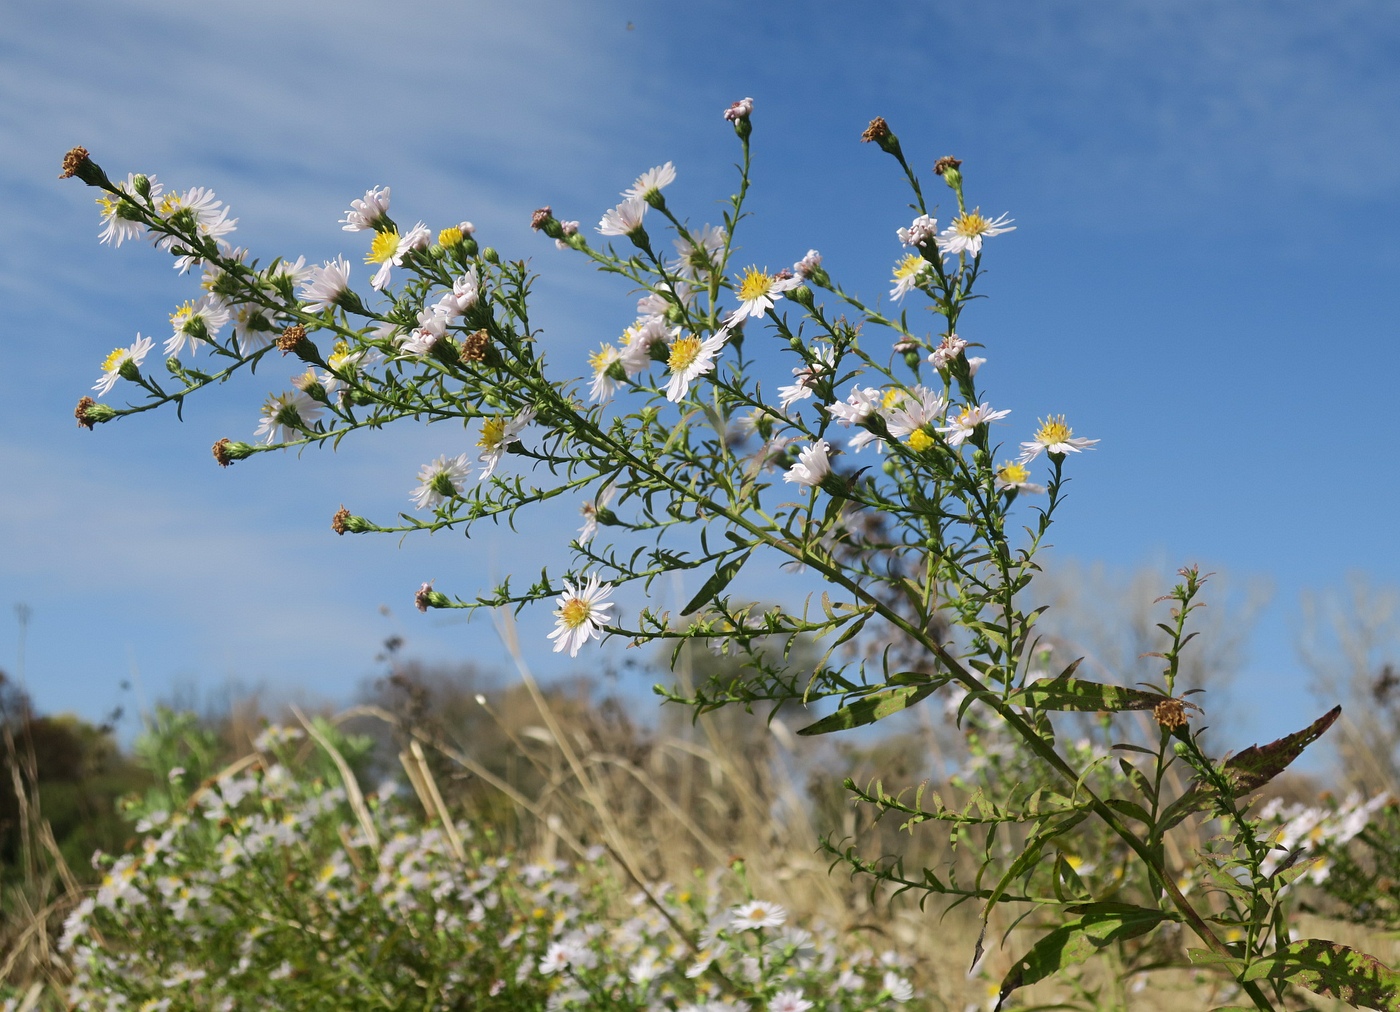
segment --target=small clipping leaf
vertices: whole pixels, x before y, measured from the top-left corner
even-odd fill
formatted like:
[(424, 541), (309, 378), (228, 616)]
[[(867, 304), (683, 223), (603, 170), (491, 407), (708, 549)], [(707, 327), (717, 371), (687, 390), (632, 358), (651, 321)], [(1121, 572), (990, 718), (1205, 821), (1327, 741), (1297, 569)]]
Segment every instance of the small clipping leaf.
[(1008, 996), (1016, 989), (1033, 984), (1063, 969), (1083, 962), (1112, 943), (1140, 936), (1150, 931), (1170, 915), (1160, 910), (1118, 903), (1102, 902), (1075, 907), (1082, 915), (1052, 931), (1036, 942), (1005, 977), (1000, 988), (996, 1010), (1000, 1010)]
[(948, 678), (944, 677), (933, 681), (915, 685), (908, 685), (868, 695), (797, 731), (799, 735), (810, 736), (845, 730), (879, 721), (916, 704), (921, 701), (946, 682)]
[(752, 552), (745, 552), (719, 565), (696, 594), (681, 611), (682, 616), (691, 614), (717, 595), (729, 584)]

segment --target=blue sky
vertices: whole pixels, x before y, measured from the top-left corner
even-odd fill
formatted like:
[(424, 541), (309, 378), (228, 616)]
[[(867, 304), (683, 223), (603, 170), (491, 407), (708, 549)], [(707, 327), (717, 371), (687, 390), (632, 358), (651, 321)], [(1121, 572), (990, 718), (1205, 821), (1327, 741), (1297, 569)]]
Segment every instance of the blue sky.
[[(1192, 563), (1272, 585), (1237, 687), (1240, 732), (1266, 738), (1315, 716), (1295, 647), (1303, 591), (1339, 588), (1351, 571), (1387, 585), (1397, 562), (1394, 384), (1400, 357), (1390, 296), (1400, 259), (1400, 20), (1388, 3), (1103, 2), (845, 5), (479, 2), (321, 3), (51, 2), (9, 6), (0, 26), (0, 184), (9, 197), (0, 262), (0, 602), (31, 606), (26, 678), (41, 707), (99, 717), (116, 702), (150, 702), (181, 686), (216, 688), (231, 680), (323, 696), (345, 695), (372, 673), (380, 640), (397, 632), (420, 658), (506, 663), (490, 624), (414, 613), (410, 595), (425, 578), (463, 594), (502, 574), (559, 562), (577, 518), (543, 516), (521, 535), (482, 529), (470, 539), (335, 538), (327, 524), (340, 503), (381, 518), (403, 508), (419, 464), (456, 446), (435, 430), (385, 432), (341, 448), (216, 468), (208, 448), (220, 436), (250, 439), (263, 396), (286, 385), (278, 368), (188, 404), (183, 425), (170, 413), (79, 432), (70, 413), (110, 349), (154, 332), (192, 289), (149, 247), (99, 248), (91, 190), (55, 178), (63, 151), (81, 142), (113, 176), (151, 171), (169, 186), (210, 185), (241, 219), (237, 239), (263, 256), (358, 257), (362, 249), (336, 224), (350, 200), (374, 184), (392, 184), (397, 220), (475, 221), (483, 239), (540, 270), (538, 311), (554, 361), (564, 364), (630, 322), (630, 296), (528, 230), (529, 211), (544, 203), (590, 226), (642, 169), (671, 159), (681, 174), (667, 198), (697, 222), (717, 219), (737, 148), (719, 113), (735, 98), (755, 97), (755, 218), (742, 238), (744, 261), (784, 265), (815, 246), (847, 288), (882, 293), (909, 212), (892, 162), (856, 138), (872, 115), (886, 116), (921, 172), (946, 153), (963, 158), (970, 201), (1014, 217), (1019, 230), (989, 243), (987, 300), (965, 315), (962, 336), (986, 344), (993, 403), (1013, 409), (1008, 444), (1053, 410), (1101, 444), (1075, 464), (1051, 557), (1119, 569)], [(533, 666), (548, 674), (571, 669), (544, 649), (547, 608), (521, 621)], [(0, 667), (13, 670), (18, 625), (0, 617)], [(135, 677), (141, 696), (124, 697), (117, 683)]]

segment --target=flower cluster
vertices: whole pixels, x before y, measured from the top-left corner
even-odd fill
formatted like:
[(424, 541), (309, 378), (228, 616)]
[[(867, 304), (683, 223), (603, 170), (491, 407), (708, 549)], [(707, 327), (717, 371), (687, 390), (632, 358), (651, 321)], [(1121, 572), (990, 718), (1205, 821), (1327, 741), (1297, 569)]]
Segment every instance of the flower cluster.
[(344, 789), (297, 777), (276, 756), (290, 756), (299, 731), (271, 727), (256, 743), (266, 759), (256, 770), (211, 782), (176, 811), (146, 811), (136, 827), (142, 837), (130, 854), (98, 858), (106, 873), (100, 886), (68, 915), (60, 947), (75, 975), (69, 999), (84, 1010), (166, 1009), (178, 989), (180, 1007), (216, 1009), (379, 1006), (558, 1010), (873, 1009), (915, 998), (904, 959), (844, 945), (831, 930), (791, 926), (783, 907), (760, 899), (727, 905), (715, 878), (704, 891), (683, 891), (662, 882), (629, 896), (617, 887), (600, 852), (578, 866), (491, 853), (468, 824), (424, 826), (396, 808), (392, 784), (369, 796), (368, 824), (352, 817)]

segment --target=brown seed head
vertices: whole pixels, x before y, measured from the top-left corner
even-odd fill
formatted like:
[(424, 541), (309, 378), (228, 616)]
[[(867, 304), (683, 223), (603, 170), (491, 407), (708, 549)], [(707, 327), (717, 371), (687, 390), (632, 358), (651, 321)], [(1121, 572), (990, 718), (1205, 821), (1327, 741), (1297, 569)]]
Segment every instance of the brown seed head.
[(933, 167), (934, 173), (941, 176), (949, 169), (958, 169), (963, 161), (952, 156), (945, 156), (938, 159)]
[(212, 450), (213, 455), (217, 463), (222, 467), (229, 467), (233, 461), (227, 451), (227, 447), (231, 440), (225, 437), (220, 439), (213, 445)]
[(351, 516), (350, 512), (343, 504), (334, 514), (331, 526), (333, 531), (339, 535), (343, 535), (348, 530), (347, 523)]
[(460, 354), (461, 360), (465, 363), (479, 362), (484, 359), (486, 350), (489, 345), (489, 335), (485, 329), (480, 329), (466, 336)]
[(531, 220), (531, 228), (535, 230), (539, 230), (543, 228), (548, 221), (553, 217), (551, 207), (547, 205), (534, 211)]
[(305, 327), (300, 324), (292, 324), (285, 329), (276, 342), (278, 348), (282, 351), (284, 355), (292, 351), (305, 339), (307, 333)]
[(62, 167), (63, 171), (59, 178), (64, 179), (70, 178), (77, 174), (81, 167), (89, 158), (89, 152), (83, 146), (76, 146), (66, 153), (63, 159)]
[(883, 117), (878, 116), (871, 120), (866, 130), (862, 133), (861, 140), (866, 143), (882, 141), (890, 136), (891, 132), (887, 122)]
[(74, 414), (79, 427), (84, 427), (90, 430), (94, 428), (94, 421), (88, 417), (88, 409), (96, 403), (94, 399), (84, 395), (79, 401), (75, 409)]
[(1169, 730), (1175, 730), (1187, 725), (1187, 718), (1185, 706), (1182, 700), (1174, 698), (1168, 698), (1158, 703), (1153, 710), (1153, 716), (1160, 726)]

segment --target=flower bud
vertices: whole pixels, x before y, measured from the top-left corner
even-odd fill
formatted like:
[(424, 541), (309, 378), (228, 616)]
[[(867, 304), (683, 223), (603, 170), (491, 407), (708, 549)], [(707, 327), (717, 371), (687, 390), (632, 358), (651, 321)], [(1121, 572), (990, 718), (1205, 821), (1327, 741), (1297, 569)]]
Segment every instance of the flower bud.
[(814, 294), (810, 288), (805, 285), (800, 285), (786, 293), (788, 297), (798, 304), (810, 311), (814, 306)]
[(918, 347), (916, 347), (906, 350), (903, 354), (904, 361), (909, 368), (917, 374), (921, 359)]
[(794, 334), (789, 339), (789, 344), (792, 350), (801, 353), (804, 351), (805, 346), (800, 336)]
[(892, 477), (896, 474), (896, 462), (891, 458), (886, 458), (882, 465), (882, 469), (885, 474)]
[(750, 118), (753, 106), (753, 98), (747, 97), (731, 104), (724, 114), (725, 120), (733, 123), (736, 135), (745, 141), (751, 134), (752, 129)]
[(944, 156), (937, 161), (933, 167), (934, 173), (943, 177), (946, 184), (961, 198), (963, 181), (960, 171), (961, 160), (950, 156)]
[(494, 247), (486, 247), (481, 252), (482, 259), (494, 265), (499, 265), (499, 255)]
[(138, 196), (145, 200), (150, 201), (151, 184), (148, 176), (144, 174), (136, 174), (133, 178), (133, 187)]

